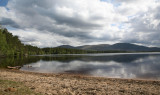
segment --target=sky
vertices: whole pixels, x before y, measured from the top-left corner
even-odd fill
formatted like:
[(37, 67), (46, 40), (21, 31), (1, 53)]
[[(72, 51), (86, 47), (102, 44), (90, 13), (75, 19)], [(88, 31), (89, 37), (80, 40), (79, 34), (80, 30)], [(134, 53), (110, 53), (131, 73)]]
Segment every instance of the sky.
[(55, 47), (61, 45), (70, 45), (74, 46), (100, 44), (128, 43), (131, 43), (148, 46), (153, 46), (160, 47), (160, 0), (0, 0), (0, 24), (8, 29), (13, 35), (17, 35), (23, 43), (32, 45), (40, 47)]

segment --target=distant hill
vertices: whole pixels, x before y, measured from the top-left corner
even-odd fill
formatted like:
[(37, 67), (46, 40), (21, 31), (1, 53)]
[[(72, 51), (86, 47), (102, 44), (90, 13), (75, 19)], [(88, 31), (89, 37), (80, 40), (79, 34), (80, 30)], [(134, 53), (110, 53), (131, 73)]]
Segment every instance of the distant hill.
[(128, 43), (117, 43), (112, 45), (106, 44), (92, 45), (87, 45), (75, 47), (68, 45), (63, 45), (58, 47), (65, 48), (80, 49), (84, 50), (88, 50), (103, 51), (107, 51), (111, 50), (120, 51), (160, 51), (160, 48), (156, 47), (148, 47), (134, 44)]
[(67, 48), (71, 49), (75, 49), (77, 48), (69, 45), (60, 45), (62, 46), (58, 46), (58, 48)]
[(108, 48), (110, 45), (108, 44), (101, 44), (97, 45), (86, 45), (77, 47), (75, 48), (86, 50), (92, 50), (101, 51), (105, 51), (107, 47)]

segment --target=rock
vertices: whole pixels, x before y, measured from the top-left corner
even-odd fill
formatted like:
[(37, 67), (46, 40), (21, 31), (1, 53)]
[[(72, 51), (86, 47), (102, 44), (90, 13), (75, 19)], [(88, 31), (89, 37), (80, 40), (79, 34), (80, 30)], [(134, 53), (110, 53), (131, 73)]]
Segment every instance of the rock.
[(33, 90), (36, 88), (34, 87), (29, 88)]
[(10, 88), (8, 88), (3, 91), (10, 92), (8, 91), (13, 92), (17, 91), (17, 89), (12, 87)]
[(118, 91), (124, 93), (126, 91), (124, 90), (120, 90)]
[(47, 95), (54, 95), (51, 93), (44, 93)]

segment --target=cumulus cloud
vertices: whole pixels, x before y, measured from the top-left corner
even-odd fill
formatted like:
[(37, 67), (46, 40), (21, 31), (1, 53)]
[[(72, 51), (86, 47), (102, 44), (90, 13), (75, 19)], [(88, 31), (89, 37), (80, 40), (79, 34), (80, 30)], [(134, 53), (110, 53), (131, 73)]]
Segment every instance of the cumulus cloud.
[(40, 32), (36, 30), (35, 29), (31, 30), (26, 29), (25, 31), (20, 29), (18, 29), (14, 30), (16, 29), (12, 30), (13, 35), (18, 35), (20, 39), (23, 43), (36, 46), (43, 47), (52, 47), (54, 44), (54, 46), (58, 46), (62, 44), (69, 44), (73, 45), (75, 44), (79, 44), (78, 39), (76, 38), (70, 37), (72, 38), (64, 37), (63, 36), (56, 34), (52, 33), (45, 31), (47, 32)]
[[(51, 46), (55, 46), (63, 44), (75, 45), (92, 44), (104, 43), (127, 42), (138, 43), (142, 44), (147, 45), (159, 46), (159, 43), (160, 37), (155, 38), (153, 37), (159, 35), (160, 17), (160, 13), (159, 15), (160, 5), (159, 0), (147, 0), (145, 3), (144, 0), (118, 0), (114, 1), (96, 0), (54, 0), (9, 0), (9, 1), (6, 7), (0, 7), (0, 12), (1, 10), (2, 15), (0, 15), (0, 24), (10, 27), (17, 28), (17, 30), (9, 29), (12, 33), (19, 36), (24, 43), (29, 44), (36, 45), (40, 47)], [(145, 40), (141, 39), (145, 37)]]

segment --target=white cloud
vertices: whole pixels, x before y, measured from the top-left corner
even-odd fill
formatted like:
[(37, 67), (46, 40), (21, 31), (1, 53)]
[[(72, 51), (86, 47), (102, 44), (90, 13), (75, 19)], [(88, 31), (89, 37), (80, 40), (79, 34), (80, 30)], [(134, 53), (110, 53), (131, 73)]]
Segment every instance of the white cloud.
[(39, 32), (36, 30), (27, 30), (29, 29), (24, 30), (18, 29), (13, 29), (15, 30), (10, 30), (10, 32), (14, 35), (18, 35), (21, 41), (25, 44), (26, 44), (42, 47), (51, 47), (54, 46), (52, 45), (57, 46), (62, 44), (60, 43), (65, 44), (67, 43), (72, 45), (76, 44), (79, 44), (76, 38), (68, 38), (63, 36), (48, 32), (44, 32), (43, 34), (43, 32)]
[[(55, 46), (63, 44), (77, 45), (90, 44), (106, 43), (125, 42), (129, 42), (142, 44), (147, 45), (159, 46), (160, 43), (158, 41), (160, 38), (153, 38), (157, 35), (160, 36), (159, 32), (160, 28), (159, 29), (160, 23), (160, 13), (159, 15), (160, 5), (159, 0), (146, 0), (148, 1), (140, 0), (120, 0), (112, 1), (106, 0), (108, 1), (94, 0), (47, 0), (43, 1), (37, 0), (9, 0), (7, 7), (8, 9), (1, 7), (0, 8), (2, 15), (0, 15), (0, 23), (4, 25), (9, 26), (20, 29), (21, 30), (14, 30), (10, 29), (11, 32), (16, 34), (20, 36), (23, 42), (30, 44), (35, 45), (42, 47), (49, 46)], [(34, 38), (36, 39), (33, 41), (27, 40)], [(141, 39), (145, 37), (145, 40)], [(44, 39), (48, 39), (47, 41)]]

